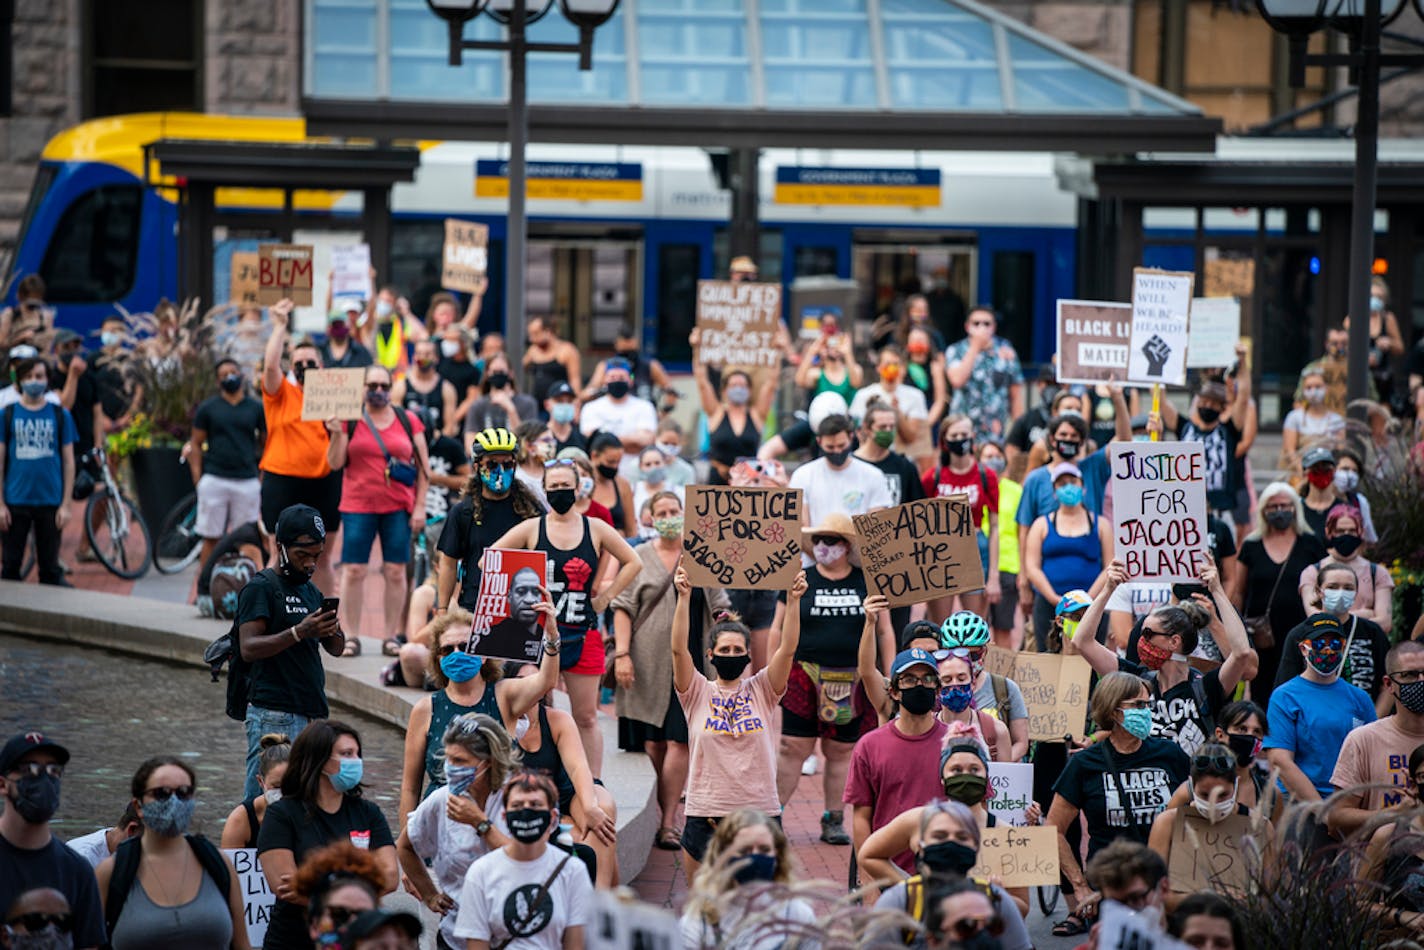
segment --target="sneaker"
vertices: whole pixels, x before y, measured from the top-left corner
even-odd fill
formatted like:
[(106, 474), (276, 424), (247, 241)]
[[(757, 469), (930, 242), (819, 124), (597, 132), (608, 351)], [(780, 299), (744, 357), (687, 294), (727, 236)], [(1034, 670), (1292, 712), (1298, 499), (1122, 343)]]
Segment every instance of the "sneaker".
[(821, 828), (820, 841), (834, 846), (849, 846), (853, 840), (843, 827), (843, 812), (824, 812), (821, 821)]
[(816, 774), (818, 767), (818, 758), (813, 754), (805, 759), (801, 769), (801, 773), (806, 776), (812, 776)]

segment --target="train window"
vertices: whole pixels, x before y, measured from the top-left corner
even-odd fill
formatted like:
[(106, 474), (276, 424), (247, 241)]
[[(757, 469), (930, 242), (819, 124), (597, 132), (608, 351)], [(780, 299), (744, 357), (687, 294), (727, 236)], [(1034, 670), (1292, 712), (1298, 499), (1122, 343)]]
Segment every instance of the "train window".
[(132, 185), (112, 185), (94, 189), (78, 199), (63, 214), (47, 249), (40, 271), (47, 286), (47, 297), (50, 302), (93, 303), (118, 301), (132, 289), (137, 261), (142, 188)]
[(84, 3), (86, 21), (84, 109), (89, 117), (151, 111), (203, 109), (203, 4), (184, 0), (106, 0), (102, 3)]
[(837, 248), (830, 246), (797, 246), (794, 255), (794, 277), (823, 276), (838, 276), (838, 257)]
[(665, 362), (685, 362), (691, 360), (691, 350), (688, 339), (695, 322), (696, 300), (696, 288), (700, 266), (701, 248), (695, 244), (664, 244), (658, 250), (658, 298), (657, 321), (658, 332), (657, 351)]

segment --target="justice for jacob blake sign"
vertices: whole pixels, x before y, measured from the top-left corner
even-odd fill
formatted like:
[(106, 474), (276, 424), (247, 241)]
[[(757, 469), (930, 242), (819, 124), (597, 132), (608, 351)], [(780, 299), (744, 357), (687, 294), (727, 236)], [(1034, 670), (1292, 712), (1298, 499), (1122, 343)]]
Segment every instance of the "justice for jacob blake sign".
[(1201, 564), (1207, 560), (1207, 512), (1204, 447), (1201, 442), (1115, 443), (1111, 444), (1111, 486), (1114, 515), (1114, 555), (1125, 563), (1129, 580), (1147, 580), (1168, 583), (1197, 581)]

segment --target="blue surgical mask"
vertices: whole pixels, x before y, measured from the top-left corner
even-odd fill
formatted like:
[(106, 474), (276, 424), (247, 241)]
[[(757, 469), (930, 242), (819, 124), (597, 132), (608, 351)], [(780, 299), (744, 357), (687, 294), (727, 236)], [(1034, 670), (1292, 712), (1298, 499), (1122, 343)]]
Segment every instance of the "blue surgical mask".
[(478, 675), (483, 664), (483, 657), (476, 656), (460, 651), (455, 651), (440, 659), (440, 665), (442, 672), (451, 682), (458, 683), (468, 682)]
[(451, 795), (461, 795), (476, 781), (485, 766), (462, 766), (446, 765), (445, 770), (446, 781)]
[(554, 403), (550, 408), (550, 416), (551, 420), (559, 424), (569, 424), (573, 422), (575, 415), (575, 406), (571, 403)]
[(1128, 709), (1122, 711), (1122, 725), (1125, 730), (1139, 740), (1144, 740), (1151, 735), (1152, 727), (1152, 709)]
[(142, 807), (142, 819), (145, 827), (164, 837), (176, 837), (183, 834), (187, 831), (197, 803), (195, 799), (182, 800), (176, 795), (171, 795), (167, 800), (145, 802)]
[(33, 399), (43, 397), (48, 388), (47, 383), (41, 380), (26, 380), (20, 383), (20, 390), (24, 395)]
[(107, 347), (111, 346), (115, 346), (122, 342), (123, 337), (121, 333), (110, 331), (101, 332), (101, 341), (102, 345)]
[(666, 478), (666, 470), (664, 466), (659, 465), (643, 470), (641, 474), (644, 482), (651, 485), (655, 485), (662, 484)]
[(945, 687), (940, 690), (939, 697), (941, 704), (952, 712), (957, 713), (964, 711), (970, 705), (973, 695), (973, 687), (971, 683)]
[(328, 776), (334, 788), (343, 793), (350, 791), (360, 784), (363, 773), (363, 764), (361, 758), (341, 758), (339, 762), (339, 769), (336, 774)]
[(1352, 608), (1357, 593), (1352, 590), (1332, 589), (1322, 591), (1322, 601), (1323, 607), (1326, 612), (1337, 614), (1344, 614)]
[(513, 469), (499, 469), (491, 471), (487, 470), (481, 472), (481, 479), (484, 486), (496, 494), (503, 494), (511, 489), (515, 476)]
[(1083, 489), (1081, 485), (1069, 483), (1055, 489), (1055, 495), (1060, 505), (1066, 507), (1073, 507), (1081, 504), (1083, 500)]

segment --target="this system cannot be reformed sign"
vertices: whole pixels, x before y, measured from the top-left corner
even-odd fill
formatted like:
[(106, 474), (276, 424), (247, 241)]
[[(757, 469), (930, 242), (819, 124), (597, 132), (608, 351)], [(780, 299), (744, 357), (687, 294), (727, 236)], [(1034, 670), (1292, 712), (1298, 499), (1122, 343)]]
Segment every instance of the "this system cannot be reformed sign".
[(919, 500), (852, 518), (860, 539), (860, 555), (869, 591), (886, 596), (892, 608), (981, 589), (984, 585), (983, 567), (978, 552), (977, 527), (967, 495)]
[(789, 590), (801, 568), (800, 528), (803, 499), (801, 489), (699, 486), (689, 486), (686, 490), (687, 508), (683, 539), (683, 565), (694, 585)]

